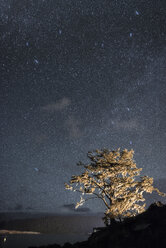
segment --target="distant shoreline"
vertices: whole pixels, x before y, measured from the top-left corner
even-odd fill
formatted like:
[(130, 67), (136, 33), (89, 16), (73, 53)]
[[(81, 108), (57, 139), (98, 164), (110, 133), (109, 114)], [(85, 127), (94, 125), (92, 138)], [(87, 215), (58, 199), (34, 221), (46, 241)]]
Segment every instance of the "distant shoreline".
[(69, 215), (62, 215), (46, 213), (31, 214), (29, 213), (8, 213), (4, 214), (0, 213), (0, 230), (20, 231), (33, 232), (38, 232), (41, 234), (87, 234), (92, 232), (94, 227), (99, 226), (103, 226), (104, 224), (102, 218), (103, 215), (75, 214)]
[(3, 221), (13, 220), (20, 219), (27, 219), (36, 218), (47, 217), (54, 216), (52, 217), (61, 216), (80, 216), (103, 216), (103, 213), (99, 212), (93, 212), (95, 213), (89, 212), (91, 213), (83, 212), (0, 212), (0, 222)]
[(36, 235), (37, 233), (37, 235), (42, 233), (39, 232), (25, 231), (9, 230), (0, 230), (0, 234), (2, 235), (3, 234), (9, 235), (10, 234), (25, 234)]

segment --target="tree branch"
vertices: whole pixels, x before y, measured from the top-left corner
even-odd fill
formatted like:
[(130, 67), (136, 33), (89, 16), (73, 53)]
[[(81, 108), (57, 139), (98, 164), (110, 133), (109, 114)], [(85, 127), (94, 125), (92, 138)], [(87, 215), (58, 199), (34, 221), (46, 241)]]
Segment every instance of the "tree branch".
[(105, 195), (108, 199), (109, 201), (110, 199), (110, 198), (106, 191), (95, 181), (94, 180), (92, 177), (93, 183), (95, 183), (96, 184), (98, 188), (99, 188), (103, 191)]

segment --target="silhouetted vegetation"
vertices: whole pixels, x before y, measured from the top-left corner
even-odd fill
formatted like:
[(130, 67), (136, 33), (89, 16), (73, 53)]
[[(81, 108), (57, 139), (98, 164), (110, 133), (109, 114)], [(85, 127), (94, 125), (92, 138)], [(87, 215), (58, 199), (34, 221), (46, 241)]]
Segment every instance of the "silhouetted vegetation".
[[(104, 220), (105, 224), (108, 225), (112, 222), (114, 224), (116, 219), (121, 221), (124, 217), (129, 217), (134, 216), (145, 211), (146, 204), (141, 204), (146, 200), (143, 196), (143, 192), (151, 193), (155, 191), (161, 196), (165, 196), (165, 194), (159, 191), (157, 188), (153, 187), (153, 178), (146, 176), (140, 177), (140, 180), (136, 181), (136, 177), (140, 175), (142, 168), (137, 168), (135, 161), (133, 159), (134, 151), (125, 149), (121, 153), (119, 149), (115, 151), (111, 151), (105, 149), (101, 150), (97, 150), (93, 152), (88, 152), (87, 156), (89, 157), (90, 163), (86, 165), (79, 161), (78, 165), (83, 166), (85, 170), (82, 174), (77, 176), (73, 175), (71, 179), (69, 184), (65, 184), (66, 189), (75, 191), (81, 193), (81, 198), (79, 202), (77, 202), (76, 207), (77, 208), (85, 203), (85, 201), (97, 198), (103, 201), (106, 208)], [(82, 196), (91, 195), (89, 198)]]
[(166, 227), (166, 205), (161, 204), (160, 202), (156, 202), (149, 207), (146, 211), (134, 217), (125, 218), (123, 222), (119, 222), (115, 225), (111, 225), (102, 229), (99, 231), (95, 232), (89, 237), (87, 241), (79, 242), (73, 244), (67, 243), (62, 246), (56, 244), (47, 246), (43, 246), (39, 248), (101, 248), (134, 248), (153, 248), (166, 247), (166, 237), (165, 233)]

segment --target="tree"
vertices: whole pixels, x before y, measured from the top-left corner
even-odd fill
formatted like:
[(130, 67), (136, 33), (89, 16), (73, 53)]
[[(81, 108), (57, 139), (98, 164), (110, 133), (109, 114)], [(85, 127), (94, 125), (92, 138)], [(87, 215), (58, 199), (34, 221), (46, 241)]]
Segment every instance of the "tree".
[(90, 160), (90, 163), (86, 165), (81, 162), (80, 161), (77, 165), (83, 166), (85, 168), (85, 172), (80, 175), (76, 176), (72, 176), (69, 184), (65, 184), (66, 189), (75, 191), (79, 192), (83, 195), (92, 195), (92, 197), (86, 198), (81, 197), (80, 201), (76, 204), (75, 208), (77, 208), (85, 203), (85, 201), (96, 198), (98, 198), (102, 200), (106, 208), (104, 220), (105, 224), (107, 225), (114, 222), (117, 219), (121, 220), (122, 218), (127, 217), (135, 216), (136, 214), (144, 212), (146, 204), (141, 204), (138, 202), (144, 202), (143, 192), (151, 193), (155, 191), (161, 196), (166, 196), (166, 194), (160, 192), (157, 188), (153, 187), (153, 178), (146, 176), (140, 177), (139, 182), (134, 179), (141, 174), (142, 168), (137, 168), (136, 164), (133, 159), (134, 151), (125, 149), (121, 153), (119, 149), (114, 151), (104, 150), (97, 150), (92, 152), (88, 152), (87, 156)]

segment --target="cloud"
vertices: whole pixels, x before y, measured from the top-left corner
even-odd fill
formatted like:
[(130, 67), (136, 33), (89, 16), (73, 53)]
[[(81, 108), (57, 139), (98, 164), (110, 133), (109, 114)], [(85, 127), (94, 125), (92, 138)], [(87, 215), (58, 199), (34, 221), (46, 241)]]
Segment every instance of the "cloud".
[(39, 145), (43, 144), (48, 141), (48, 136), (47, 136), (44, 134), (36, 134), (35, 136), (35, 133), (33, 137), (35, 144)]
[(16, 204), (15, 208), (14, 209), (14, 210), (21, 211), (23, 208), (24, 207), (20, 204)]
[(127, 130), (137, 129), (139, 126), (140, 128), (140, 126), (137, 120), (135, 119), (131, 119), (129, 120), (112, 120), (111, 122), (114, 127), (118, 129), (129, 129)]
[(70, 116), (67, 120), (66, 123), (65, 123), (70, 136), (70, 137), (75, 138), (79, 138), (82, 134), (82, 133), (79, 126), (80, 123), (79, 122), (75, 117)]
[(42, 110), (49, 113), (53, 113), (57, 111), (61, 111), (70, 105), (71, 102), (69, 98), (65, 97), (64, 97), (58, 101), (57, 102), (48, 104), (40, 108), (42, 109)]
[(69, 212), (67, 211), (71, 212), (69, 211), (76, 212), (88, 212), (91, 210), (89, 208), (85, 207), (75, 209), (75, 205), (73, 204), (65, 204), (67, 205), (63, 205), (62, 207), (65, 212)]

